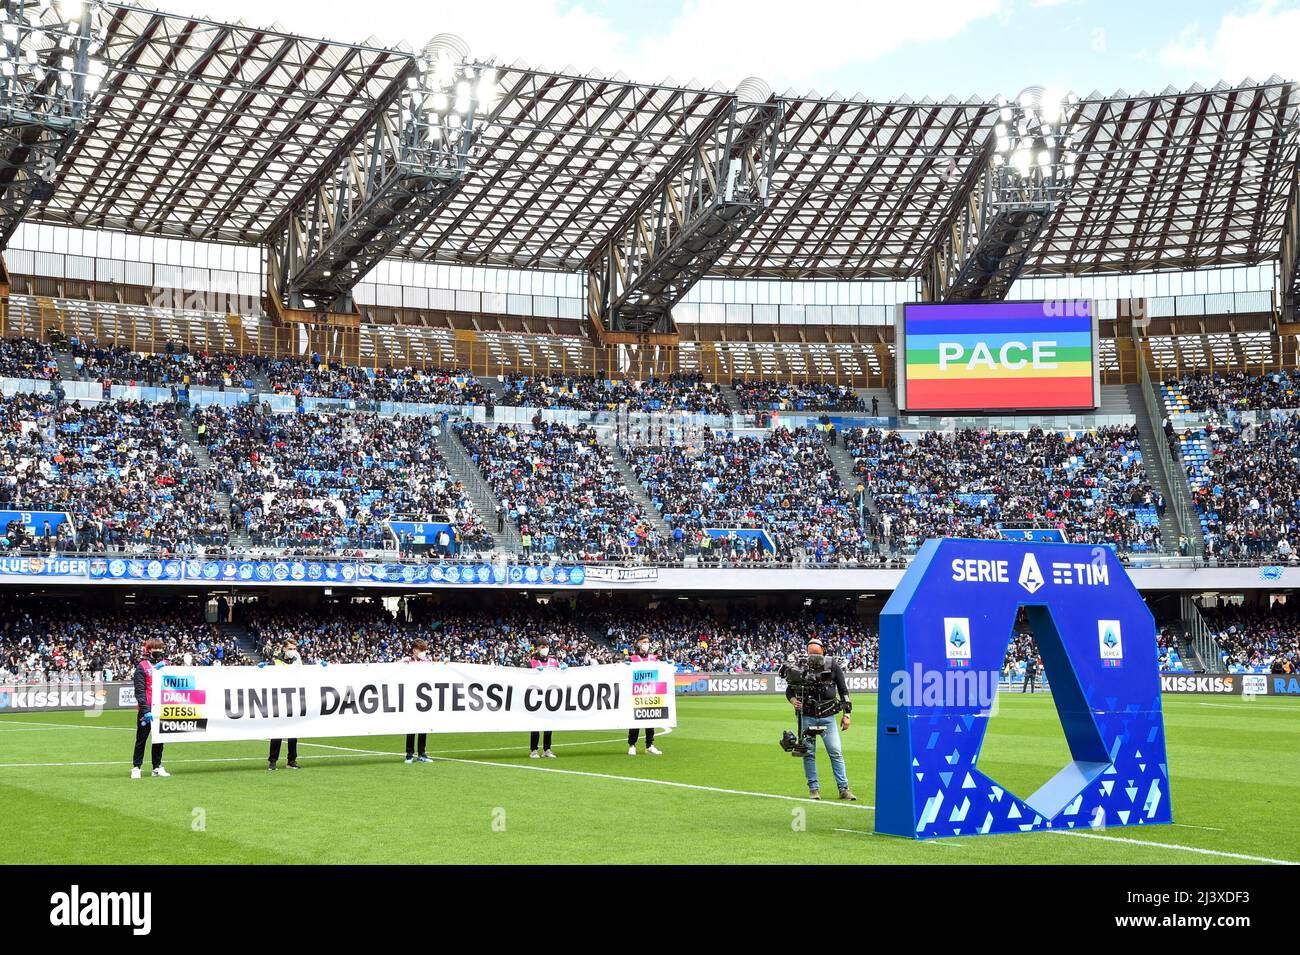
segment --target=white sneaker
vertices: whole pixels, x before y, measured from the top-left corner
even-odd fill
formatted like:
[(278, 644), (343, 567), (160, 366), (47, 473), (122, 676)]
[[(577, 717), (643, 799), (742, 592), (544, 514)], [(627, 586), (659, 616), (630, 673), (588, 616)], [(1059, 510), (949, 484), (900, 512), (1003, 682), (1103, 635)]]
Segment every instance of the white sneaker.
[(135, 780), (141, 778), (141, 769), (138, 767), (133, 767), (131, 771), (131, 779)]
[(633, 744), (633, 746), (629, 746), (628, 753), (629, 756), (633, 756), (637, 755), (636, 748)]
[(539, 752), (536, 750), (532, 750), (529, 755), (531, 759), (536, 759), (540, 758)]
[(160, 766), (154, 769), (153, 768), (151, 775), (155, 777), (170, 777), (170, 774), (164, 767)]
[(647, 747), (646, 752), (650, 754), (657, 755), (662, 755), (662, 753), (656, 746), (651, 745)]
[(550, 758), (552, 759), (557, 758), (551, 749), (546, 749), (543, 754), (545, 758)]

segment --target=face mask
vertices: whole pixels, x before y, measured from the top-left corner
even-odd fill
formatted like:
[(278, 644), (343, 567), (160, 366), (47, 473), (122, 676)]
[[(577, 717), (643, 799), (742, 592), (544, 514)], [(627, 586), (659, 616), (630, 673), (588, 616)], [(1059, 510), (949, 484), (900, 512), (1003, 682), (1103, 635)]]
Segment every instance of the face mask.
[(154, 662), (158, 662), (162, 660), (164, 656), (163, 651), (158, 650), (154, 650), (149, 653), (150, 659)]
[(549, 650), (545, 648), (543, 648), (537, 651), (540, 658), (546, 658), (549, 654)]

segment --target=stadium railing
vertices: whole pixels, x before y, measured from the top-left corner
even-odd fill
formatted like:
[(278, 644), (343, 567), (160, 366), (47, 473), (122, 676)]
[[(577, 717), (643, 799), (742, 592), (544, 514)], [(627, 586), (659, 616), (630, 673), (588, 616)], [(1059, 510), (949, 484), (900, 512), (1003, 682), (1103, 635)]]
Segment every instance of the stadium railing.
[(1168, 504), (1173, 510), (1180, 534), (1186, 536), (1194, 554), (1202, 554), (1204, 547), (1204, 539), (1198, 518), (1189, 512), (1188, 503), (1182, 492), (1187, 486), (1187, 475), (1181, 466), (1175, 461), (1166, 441), (1161, 425), (1164, 418), (1162, 405), (1145, 359), (1139, 327), (1135, 325), (1132, 330), (1138, 357), (1139, 388), (1147, 416), (1155, 436), (1154, 444), (1159, 462), (1165, 477), (1165, 485), (1170, 491)]

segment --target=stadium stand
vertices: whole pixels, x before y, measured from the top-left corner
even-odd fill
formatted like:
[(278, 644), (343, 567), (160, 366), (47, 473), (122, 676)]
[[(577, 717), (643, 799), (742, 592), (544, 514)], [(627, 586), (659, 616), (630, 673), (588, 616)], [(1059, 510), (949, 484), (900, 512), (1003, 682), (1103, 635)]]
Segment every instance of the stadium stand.
[(1191, 375), (1161, 383), (1166, 410), (1171, 414), (1229, 410), (1263, 410), (1300, 408), (1300, 383), (1287, 370), (1265, 374), (1255, 374), (1244, 372), (1226, 372)]
[(598, 379), (593, 376), (559, 376), (512, 374), (505, 376), (501, 404), (541, 408), (559, 408), (588, 411), (620, 409), (637, 412), (677, 412), (693, 414), (724, 415), (732, 412), (719, 385), (706, 382), (699, 375), (678, 375), (644, 380), (628, 379), (614, 381)]
[(489, 482), (507, 516), (518, 527), (525, 557), (598, 560), (659, 559), (666, 555), (666, 543), (653, 523), (633, 499), (611, 457), (611, 450), (599, 442), (596, 431), (587, 425), (572, 427), (557, 423), (541, 423), (539, 418), (531, 428), (502, 425), (493, 428), (471, 423), (460, 425), (456, 431), (483, 477)]
[[(911, 551), (930, 534), (997, 535), (1002, 527), (1059, 526), (1070, 540), (1112, 544), (1128, 554), (1169, 551), (1159, 532), (1163, 497), (1146, 473), (1135, 428), (1112, 426), (1086, 431), (881, 431), (844, 427), (844, 444), (871, 499), (861, 519), (816, 430), (764, 431), (739, 436), (699, 429), (629, 429), (626, 460), (668, 528), (626, 488), (606, 431), (547, 424), (539, 438), (518, 425), (456, 427), (513, 524), (527, 533), (530, 555), (572, 559), (845, 564)], [(53, 394), (13, 396), (0, 412), (6, 465), (0, 473), (0, 506), (71, 513), (52, 544), (60, 550), (196, 553), (231, 547), (231, 527), (255, 546), (321, 554), (337, 550), (401, 548), (383, 523), (389, 519), (452, 520), (463, 555), (491, 550), (493, 537), (437, 449), (435, 417), (413, 416), (399, 421), (362, 411), (340, 420), (322, 412), (300, 419), (243, 408), (195, 408), (192, 419), (212, 464), (190, 454), (182, 405), (70, 401)], [(1167, 413), (1227, 412), (1233, 420), (1179, 433), (1166, 421), (1166, 433), (1185, 470), (1210, 558), (1235, 561), (1292, 560), (1300, 511), (1292, 499), (1300, 481), (1292, 455), (1297, 427), (1283, 414), (1296, 401), (1289, 374), (1216, 373), (1172, 379), (1160, 385)], [(225, 389), (259, 383), (296, 396), (493, 406), (493, 389), (462, 371), (367, 370), (313, 359), (262, 359), (175, 349), (156, 355), (70, 342), (85, 379)], [(501, 405), (537, 399), (562, 409), (709, 410), (728, 405), (722, 389), (695, 374), (610, 383), (601, 379), (519, 375), (507, 378)], [(0, 376), (59, 380), (59, 364), (51, 347), (29, 338), (0, 339)], [(432, 473), (407, 489), (397, 462), (377, 453), (394, 440), (431, 461)], [(0, 549), (50, 548), (27, 528), (9, 526)], [(247, 441), (256, 421), (266, 425), (257, 457), (232, 458), (231, 441)], [(1276, 420), (1236, 421), (1236, 411), (1274, 411)], [(534, 445), (539, 441), (568, 463), (558, 469)], [(313, 458), (317, 445), (336, 450), (323, 466)], [(575, 479), (587, 488), (586, 500), (569, 497)], [(345, 475), (340, 455), (361, 455)]]
[(231, 409), (212, 407), (194, 411), (195, 426), (231, 499), (232, 523), (244, 528), (255, 545), (289, 549), (302, 553), (323, 553), (342, 548), (381, 548), (393, 543), (387, 520), (447, 521), (455, 527), (460, 552), (488, 551), (493, 544), (463, 487), (449, 471), (436, 446), (436, 419), (427, 416), (385, 417), (363, 412), (272, 414), (267, 406), (250, 404)]
[(1215, 637), (1221, 652), (1221, 661), (1230, 672), (1287, 673), (1300, 672), (1300, 614), (1293, 608), (1279, 605), (1267, 608), (1229, 605), (1215, 608), (1202, 608), (1202, 612)]
[(0, 378), (49, 380), (58, 378), (58, 366), (53, 351), (47, 344), (28, 338), (0, 338)]
[(69, 343), (77, 376), (83, 380), (129, 385), (143, 385), (165, 387), (251, 388), (264, 360), (259, 358), (222, 353), (190, 352), (186, 345), (177, 346), (169, 340), (163, 353), (138, 352), (124, 346), (104, 345), (94, 342), (86, 343), (74, 338)]
[(881, 539), (897, 550), (912, 552), (926, 539), (935, 536), (998, 537), (1002, 527), (1058, 527), (1070, 541), (1113, 545), (1121, 551), (1146, 552), (1160, 549), (1159, 511), (1163, 502), (1144, 471), (1137, 429), (1123, 426), (1076, 432), (1058, 432), (1032, 428), (1025, 432), (960, 429), (949, 432), (905, 433), (858, 428), (845, 433), (845, 446), (854, 457), (855, 471), (867, 481), (879, 513)]
[[(409, 615), (396, 615), (377, 601), (355, 601), (305, 608), (248, 608), (240, 612), (250, 640), (263, 659), (271, 659), (288, 643), (293, 643), (309, 663), (393, 662), (408, 657), (413, 640), (425, 639), (435, 660), (524, 667), (537, 639), (545, 637), (557, 659), (571, 666), (622, 661), (640, 636), (649, 636), (657, 654), (686, 672), (773, 672), (815, 636), (851, 671), (876, 668), (879, 636), (874, 617), (837, 609), (811, 608), (750, 614), (735, 608), (718, 612), (646, 610), (625, 606), (585, 614), (567, 606), (515, 601), (498, 607), (413, 605)], [(146, 605), (132, 610), (64, 609), (50, 602), (24, 599), (0, 624), (0, 681), (37, 683), (58, 674), (72, 682), (120, 677), (130, 672), (145, 638), (163, 636), (171, 661), (205, 665), (242, 661), (235, 639), (219, 626), (198, 620), (198, 610)]]
[(798, 381), (794, 382), (762, 379), (758, 380), (739, 380), (732, 383), (742, 409), (747, 411), (768, 410), (799, 412), (822, 411), (863, 412), (867, 410), (863, 400), (850, 386), (821, 382)]
[[(133, 401), (108, 401), (84, 406), (41, 395), (14, 395), (0, 402), (0, 506), (29, 511), (67, 512), (72, 515), (76, 533), (75, 548), (87, 551), (123, 549), (186, 552), (196, 546), (225, 544), (226, 522), (215, 501), (216, 473), (198, 467), (182, 432), (176, 404), (147, 405)], [(65, 538), (58, 545), (70, 549), (74, 542)]]
[(1179, 438), (1179, 447), (1206, 542), (1207, 555), (1230, 560), (1277, 559), (1287, 561), (1295, 559), (1294, 543), (1300, 524), (1300, 465), (1296, 458), (1300, 440), (1300, 418), (1290, 416), (1279, 419), (1267, 419), (1255, 425), (1229, 426), (1208, 425), (1205, 429), (1185, 432)]
[(617, 650), (630, 650), (638, 639), (646, 635), (661, 658), (672, 660), (680, 671), (729, 672), (773, 672), (794, 655), (803, 652), (810, 638), (819, 637), (827, 649), (848, 670), (876, 669), (878, 657), (878, 629), (875, 623), (851, 613), (815, 609), (796, 613), (768, 612), (751, 616), (734, 613), (725, 617), (708, 614), (662, 610), (643, 613), (607, 612), (597, 617), (592, 624)]
[(384, 608), (370, 603), (338, 606), (325, 611), (292, 611), (266, 614), (249, 628), (264, 656), (269, 656), (286, 641), (293, 641), (308, 660), (335, 663), (395, 661), (409, 656), (411, 643), (418, 638), (426, 640), (434, 660), (504, 666), (525, 666), (538, 638), (546, 638), (556, 659), (570, 666), (615, 661), (609, 647), (595, 641), (576, 624), (573, 613), (532, 604), (525, 607), (450, 609), (434, 607), (419, 611), (416, 619), (400, 623)]
[(0, 683), (75, 683), (93, 681), (128, 680), (145, 640), (156, 636), (166, 640), (171, 661), (197, 665), (243, 662), (232, 639), (191, 612), (152, 606), (147, 614), (138, 609), (108, 610), (65, 606), (62, 602), (39, 599), (14, 599), (7, 602), (6, 613), (0, 616)]
[[(778, 429), (760, 436), (706, 432), (687, 442), (634, 446), (626, 452), (637, 476), (672, 528), (674, 554), (698, 553), (705, 559), (789, 562), (798, 558), (819, 563), (848, 563), (870, 559), (873, 552), (872, 542), (858, 520), (827, 451), (825, 436), (813, 429)], [(751, 529), (768, 532), (764, 536), (733, 533)]]
[(308, 359), (276, 359), (265, 362), (266, 376), (274, 391), (305, 397), (465, 406), (489, 406), (494, 402), (491, 393), (475, 376), (463, 370), (444, 368), (383, 367), (378, 369), (344, 365), (336, 361), (324, 362), (318, 355)]

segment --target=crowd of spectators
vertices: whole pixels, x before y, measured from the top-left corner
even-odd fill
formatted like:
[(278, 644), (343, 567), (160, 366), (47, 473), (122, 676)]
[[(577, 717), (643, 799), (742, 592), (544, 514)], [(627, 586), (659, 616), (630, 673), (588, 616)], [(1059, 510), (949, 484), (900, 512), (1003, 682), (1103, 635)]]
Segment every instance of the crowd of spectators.
[(642, 380), (627, 379), (617, 380), (599, 379), (593, 376), (511, 374), (504, 377), (504, 405), (593, 411), (671, 412), (691, 414), (728, 415), (732, 412), (719, 385), (707, 382), (699, 375), (673, 375)]
[[(69, 512), (75, 524), (75, 545), (84, 550), (148, 549), (184, 553), (196, 544), (224, 543), (226, 536), (225, 518), (215, 501), (216, 474), (198, 466), (185, 439), (175, 404), (148, 404), (132, 401), (109, 401), (83, 406), (45, 395), (13, 395), (0, 404), (0, 510)], [(59, 528), (61, 548), (74, 544), (65, 525)]]
[(64, 683), (129, 681), (134, 667), (140, 660), (145, 639), (156, 637), (166, 640), (170, 662), (199, 665), (243, 662), (233, 641), (192, 610), (162, 608), (103, 610), (68, 606), (63, 600), (45, 599), (40, 601), (12, 599), (0, 619), (0, 683)]
[(57, 380), (59, 376), (57, 360), (49, 346), (36, 340), (25, 338), (0, 338), (0, 378), (7, 378), (45, 380)]
[(679, 670), (707, 672), (773, 672), (790, 659), (805, 652), (810, 638), (821, 638), (827, 653), (836, 658), (846, 670), (874, 670), (878, 663), (878, 632), (875, 622), (851, 612), (813, 608), (797, 612), (781, 611), (721, 616), (669, 607), (642, 612), (622, 611), (602, 613), (594, 619), (593, 626), (604, 635), (617, 652), (629, 651), (642, 636), (649, 636), (654, 654), (675, 664)]
[(268, 612), (255, 617), (248, 629), (268, 660), (288, 641), (294, 643), (309, 663), (395, 662), (409, 656), (411, 643), (417, 638), (427, 641), (434, 661), (525, 667), (538, 638), (547, 639), (552, 657), (570, 667), (624, 661), (642, 635), (650, 638), (653, 652), (682, 670), (716, 672), (773, 672), (792, 656), (803, 653), (811, 636), (822, 638), (827, 650), (849, 670), (870, 670), (877, 666), (878, 636), (874, 621), (852, 613), (815, 608), (801, 611), (722, 616), (665, 609), (645, 611), (629, 608), (603, 611), (591, 617), (586, 631), (571, 608), (563, 605), (468, 608), (414, 607), (410, 619), (401, 619), (376, 603), (360, 602), (319, 609)]
[[(292, 642), (308, 663), (394, 662), (408, 658), (415, 638), (426, 640), (436, 661), (524, 667), (538, 639), (546, 638), (555, 659), (571, 667), (623, 661), (642, 637), (650, 638), (653, 652), (682, 671), (719, 672), (772, 672), (803, 651), (813, 636), (849, 671), (877, 669), (879, 644), (877, 618), (848, 608), (807, 607), (794, 610), (654, 606), (647, 609), (624, 606), (581, 615), (573, 604), (512, 602), (452, 608), (416, 601), (397, 615), (376, 600), (342, 601), (311, 608), (246, 610), (240, 615), (263, 659), (272, 659)], [(233, 638), (204, 620), (198, 607), (143, 605), (128, 609), (101, 609), (45, 599), (13, 598), (0, 618), (0, 683), (16, 684), (127, 681), (145, 640), (157, 636), (166, 641), (168, 661), (190, 665), (246, 664)], [(1202, 610), (1222, 652), (1222, 661), (1231, 671), (1288, 674), (1300, 671), (1300, 613), (1281, 605), (1268, 608), (1231, 605)], [(1018, 684), (1031, 660), (1041, 681), (1042, 661), (1031, 631), (1019, 620), (1001, 667), (1004, 678)], [(1162, 669), (1180, 668), (1178, 635), (1164, 627), (1158, 639)]]
[(1188, 411), (1197, 412), (1230, 409), (1239, 411), (1300, 408), (1300, 380), (1285, 370), (1266, 374), (1253, 374), (1242, 372), (1197, 373), (1180, 378), (1177, 383)]
[(217, 352), (191, 351), (188, 346), (168, 341), (162, 353), (137, 352), (126, 346), (85, 342), (74, 338), (70, 342), (70, 348), (79, 377), (86, 380), (127, 385), (175, 388), (202, 387), (223, 390), (233, 388), (253, 388), (254, 376), (265, 360), (259, 357)]
[(1161, 549), (1159, 517), (1166, 504), (1150, 482), (1143, 466), (1136, 426), (1117, 426), (1077, 432), (1045, 431), (1036, 427), (1022, 433), (964, 429), (947, 432), (924, 432), (910, 439), (895, 431), (855, 428), (846, 433), (845, 446), (855, 458), (855, 471), (865, 479), (880, 513), (878, 531), (892, 548), (909, 553), (930, 537), (997, 538), (1001, 527), (1060, 528), (1069, 542), (1113, 545), (1122, 551)]
[(1231, 672), (1255, 672), (1285, 674), (1300, 672), (1300, 611), (1284, 605), (1276, 605), (1268, 608), (1239, 605), (1225, 605), (1201, 610), (1221, 649), (1222, 661)]
[(454, 478), (437, 449), (437, 419), (428, 416), (386, 417), (360, 412), (272, 414), (265, 405), (247, 404), (232, 408), (209, 407), (194, 412), (195, 427), (231, 500), (232, 523), (246, 531), (253, 544), (291, 549), (301, 553), (327, 552), (340, 548), (383, 548), (393, 543), (384, 522), (395, 519), (419, 522), (446, 521), (454, 527), (458, 553), (490, 551), (493, 540), (475, 511), (465, 488)]
[(1236, 560), (1271, 559), (1290, 561), (1295, 559), (1294, 545), (1300, 525), (1300, 416), (1239, 426), (1208, 426), (1200, 437), (1208, 452), (1208, 457), (1191, 457), (1184, 448), (1184, 459), (1194, 502), (1201, 518), (1207, 556)]
[(458, 433), (474, 462), (495, 493), (506, 517), (517, 525), (525, 559), (552, 556), (562, 560), (659, 559), (665, 555), (666, 543), (641, 506), (633, 499), (611, 455), (617, 453), (599, 442), (596, 431), (585, 425), (572, 427), (535, 418), (532, 427), (504, 425), (492, 427), (469, 423), (458, 427)]
[(585, 633), (567, 608), (543, 606), (462, 609), (418, 608), (413, 619), (400, 620), (385, 607), (369, 601), (331, 605), (327, 608), (269, 612), (255, 617), (248, 630), (266, 660), (272, 658), (288, 641), (294, 644), (307, 662), (346, 663), (399, 661), (410, 657), (412, 644), (417, 638), (426, 641), (434, 661), (524, 667), (538, 639), (546, 638), (552, 655), (558, 662), (574, 666), (615, 662), (615, 654)]
[(269, 359), (265, 363), (265, 372), (273, 391), (302, 398), (308, 397), (381, 402), (398, 402), (462, 406), (492, 406), (492, 393), (471, 372), (446, 368), (385, 367), (376, 369), (345, 365), (336, 361), (325, 361), (319, 355), (308, 358)]
[[(826, 446), (826, 437), (815, 429), (778, 429), (759, 436), (705, 432), (679, 442), (628, 447), (627, 457), (643, 487), (672, 529), (672, 552), (698, 554), (705, 559), (832, 563), (850, 563), (868, 558), (873, 549), (852, 500), (840, 483)], [(766, 531), (766, 535), (735, 533), (748, 529)], [(730, 532), (716, 538), (707, 531)]]
[(867, 410), (865, 402), (851, 386), (821, 382), (791, 382), (761, 379), (757, 380), (735, 380), (732, 384), (743, 410), (748, 412), (775, 410), (791, 412), (834, 411), (845, 412), (863, 412)]

